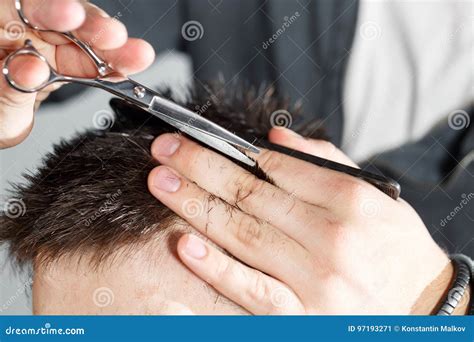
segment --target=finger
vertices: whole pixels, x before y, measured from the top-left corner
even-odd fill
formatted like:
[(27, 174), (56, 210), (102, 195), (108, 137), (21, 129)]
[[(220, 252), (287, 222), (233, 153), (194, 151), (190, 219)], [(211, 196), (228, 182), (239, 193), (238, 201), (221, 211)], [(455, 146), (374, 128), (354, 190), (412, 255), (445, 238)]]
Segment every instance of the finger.
[[(44, 90), (37, 93), (35, 107), (35, 113), (39, 105), (39, 104), (48, 98), (51, 93), (51, 91), (48, 91)], [(58, 82), (58, 84), (55, 84), (60, 87), (61, 86)], [(55, 86), (54, 88), (57, 89), (59, 88)], [(48, 86), (46, 89), (49, 88)]]
[[(153, 143), (151, 148), (153, 156), (162, 163), (175, 169), (189, 179), (196, 182), (200, 187), (221, 198), (228, 203), (237, 207), (246, 212), (279, 228), (289, 236), (300, 242), (301, 238), (305, 235), (308, 221), (315, 217), (325, 217), (325, 209), (318, 208), (301, 201), (295, 196), (265, 181), (258, 178), (226, 158), (201, 146), (185, 137), (172, 134), (166, 134), (157, 138)], [(168, 148), (175, 143), (179, 143), (179, 148), (170, 155)]]
[(5, 50), (10, 51), (16, 50), (24, 46), (25, 40), (29, 39), (37, 49), (43, 49), (49, 44), (43, 41), (41, 38), (30, 31), (22, 32), (24, 31), (14, 31), (12, 27), (8, 28), (0, 28), (0, 48)]
[(270, 130), (268, 137), (270, 142), (287, 147), (292, 149), (323, 158), (354, 167), (358, 166), (341, 151), (329, 142), (324, 140), (308, 139), (287, 128), (281, 127), (275, 127)]
[(153, 63), (155, 56), (154, 49), (149, 43), (144, 40), (135, 38), (129, 38), (124, 46), (118, 49), (104, 51), (103, 55), (106, 60), (110, 62), (115, 69), (126, 75), (134, 74), (142, 71), (148, 68)]
[[(61, 74), (80, 77), (93, 77), (97, 76), (97, 69), (88, 56), (77, 46), (73, 44), (66, 44), (55, 47), (36, 38), (33, 42), (34, 47), (46, 58), (53, 68)], [(97, 54), (109, 63), (119, 72), (128, 75), (143, 71), (153, 63), (154, 59), (154, 51), (150, 44), (140, 39), (129, 38), (124, 46), (120, 48), (106, 51), (97, 51)], [(25, 42), (4, 40), (0, 37), (0, 47), (2, 43), (9, 44), (8, 48), (13, 49), (22, 47)]]
[(75, 33), (77, 37), (86, 42), (91, 46), (98, 49), (105, 50), (117, 49), (123, 46), (127, 42), (128, 36), (126, 28), (116, 17), (112, 18), (103, 10), (92, 4), (88, 3), (85, 5), (87, 16), (85, 22)]
[[(101, 49), (104, 50), (116, 49), (123, 46), (127, 42), (128, 36), (126, 27), (118, 20), (119, 16), (111, 17), (103, 10), (91, 3), (83, 3), (86, 13), (86, 17), (82, 25), (77, 30), (73, 31), (73, 35), (85, 42), (97, 50)], [(53, 45), (62, 45), (71, 43), (71, 41), (65, 37), (57, 33), (47, 32), (38, 32), (43, 40)]]
[[(314, 222), (317, 217), (322, 221), (314, 227), (323, 227), (325, 222), (333, 222), (336, 217), (343, 218), (360, 216), (362, 202), (367, 199), (384, 203), (389, 198), (375, 187), (356, 177), (306, 162), (281, 153), (261, 148), (258, 155), (250, 153), (260, 167), (279, 187), (273, 186), (267, 182), (261, 181), (226, 158), (197, 144), (182, 136), (168, 134), (159, 137), (152, 143), (152, 155), (163, 164), (168, 165), (182, 173), (185, 177), (196, 182), (211, 193), (220, 197), (230, 204), (238, 205), (242, 210), (264, 220), (270, 219), (272, 224), (282, 230), (288, 235), (304, 245), (294, 231), (301, 228), (300, 222), (295, 223), (292, 219), (303, 217), (305, 224), (310, 216)], [(174, 136), (179, 141), (174, 150), (168, 150), (171, 145), (169, 138)], [(306, 215), (302, 214), (303, 208), (301, 203), (311, 206)], [(288, 215), (280, 215), (281, 211)]]
[[(264, 171), (271, 167), (270, 174), (280, 186), (294, 193), (301, 198), (311, 203), (318, 203), (334, 212), (338, 212), (344, 215), (349, 212), (354, 212), (354, 208), (360, 211), (361, 200), (367, 196), (372, 199), (383, 200), (383, 195), (378, 189), (359, 179), (334, 170), (317, 166), (301, 160), (295, 161), (291, 156), (264, 150), (260, 155), (249, 154), (255, 157)], [(269, 133), (269, 140), (281, 145), (343, 164), (358, 168), (356, 164), (341, 151), (331, 143), (327, 141), (311, 139), (306, 139), (286, 128), (273, 128)], [(309, 180), (307, 182), (294, 182), (292, 178), (286, 176), (290, 173), (297, 178)]]
[[(37, 94), (26, 94), (18, 91), (9, 86), (3, 75), (0, 79), (0, 148), (10, 147), (18, 144), (26, 138), (31, 130), (33, 122), (33, 115), (35, 107), (35, 101)], [(16, 81), (21, 85), (28, 87), (34, 87), (39, 85), (46, 79), (49, 74), (48, 69), (44, 66), (46, 65), (31, 57), (23, 56), (23, 57), (13, 60), (9, 67), (9, 73), (12, 79)], [(18, 37), (9, 35), (5, 30), (0, 29), (0, 46), (8, 50), (12, 50), (22, 47), (25, 42)], [(49, 45), (30, 32), (26, 32), (23, 38), (31, 39), (37, 48), (45, 51), (50, 50), (55, 51)], [(3, 50), (2, 57), (8, 54)], [(3, 65), (4, 61), (0, 59), (0, 65)]]
[[(19, 144), (27, 137), (31, 130), (33, 122), (33, 114), (35, 102), (35, 94), (26, 94), (15, 90), (8, 85), (4, 77), (0, 77), (0, 148), (10, 147)], [(36, 84), (41, 78), (40, 74), (42, 72), (41, 65), (39, 66), (35, 63), (31, 64), (27, 63), (24, 68), (20, 68), (14, 65), (12, 72), (21, 72), (20, 81), (26, 85)], [(34, 72), (39, 71), (38, 75)], [(4, 64), (1, 60), (0, 64)]]
[(150, 192), (164, 204), (189, 223), (200, 232), (241, 260), (255, 268), (282, 280), (298, 291), (302, 287), (294, 287), (307, 283), (307, 275), (300, 270), (311, 269), (310, 256), (306, 249), (279, 230), (246, 214), (222, 201), (221, 199), (213, 197), (195, 184), (187, 180), (165, 166), (161, 166), (154, 169), (150, 174), (148, 181)]
[(182, 237), (178, 243), (178, 253), (182, 261), (198, 276), (204, 280), (225, 296), (254, 314), (261, 315), (275, 314), (292, 315), (298, 315), (305, 314), (305, 310), (295, 293), (279, 281), (268, 276), (256, 270), (252, 269), (225, 255), (196, 236), (188, 234)]
[[(264, 150), (259, 156), (254, 155), (263, 169), (267, 171), (269, 167), (268, 162), (271, 168), (270, 172), (272, 177), (277, 181), (280, 186), (294, 193), (302, 199), (310, 203), (317, 204), (324, 207), (341, 212), (346, 211), (346, 206), (340, 204), (348, 201), (349, 197), (346, 193), (352, 189), (359, 188), (364, 185), (362, 181), (339, 172), (319, 167), (303, 161), (291, 162), (290, 157), (281, 154)], [(288, 129), (276, 127), (269, 131), (269, 140), (274, 143), (323, 158), (354, 167), (358, 166), (330, 142), (321, 140), (307, 139)], [(286, 177), (289, 173), (300, 179), (304, 179), (309, 180), (306, 182), (294, 182), (292, 177)]]
[[(115, 70), (126, 75), (133, 74), (144, 70), (151, 65), (154, 59), (154, 52), (152, 47), (146, 42), (139, 39), (129, 38), (123, 47), (117, 49), (97, 52), (102, 58), (112, 65)], [(76, 46), (72, 44), (62, 45), (57, 47), (56, 58), (57, 68), (59, 73), (67, 75), (86, 77), (93, 77), (97, 75), (97, 69), (87, 56)]]
[(352, 176), (345, 173), (337, 171), (310, 163), (278, 152), (261, 148), (258, 155), (249, 152), (248, 154), (256, 160), (258, 164), (266, 174), (274, 180), (277, 185), (302, 201), (327, 210), (328, 212), (324, 217), (331, 221), (333, 217), (346, 218), (350, 216), (360, 216), (361, 205), (368, 199), (382, 203), (385, 203), (390, 198), (374, 186), (357, 177)]
[[(79, 1), (73, 0), (22, 0), (24, 14), (33, 25), (44, 29), (48, 29), (62, 32), (74, 30), (81, 26), (85, 19), (86, 14), (84, 8)], [(20, 24), (21, 20), (15, 8), (15, 1), (11, 0), (0, 1), (0, 25), (6, 27)]]
[(30, 89), (35, 88), (45, 83), (48, 79), (50, 74), (50, 70), (47, 64), (43, 62), (38, 58), (30, 56), (25, 55), (23, 56), (19, 56), (13, 59), (9, 65), (9, 75), (11, 79), (20, 86), (26, 88)]

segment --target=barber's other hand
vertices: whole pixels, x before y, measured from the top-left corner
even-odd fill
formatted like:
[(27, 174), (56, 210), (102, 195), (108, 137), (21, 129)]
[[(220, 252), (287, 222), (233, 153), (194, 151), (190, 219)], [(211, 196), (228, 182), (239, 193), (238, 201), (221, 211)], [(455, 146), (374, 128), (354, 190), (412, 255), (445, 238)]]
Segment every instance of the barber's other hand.
[[(149, 190), (162, 202), (197, 229), (238, 259), (230, 258), (195, 235), (184, 235), (179, 242), (178, 251), (181, 259), (192, 271), (219, 291), (254, 314), (406, 314), (415, 312), (416, 304), (427, 290), (435, 292), (429, 296), (430, 303), (422, 307), (432, 311), (449, 286), (452, 272), (433, 290), (432, 284), (450, 267), (448, 258), (432, 239), (417, 213), (403, 200), (395, 201), (364, 181), (265, 149), (256, 158), (260, 166), (275, 181), (275, 185), (258, 179), (229, 160), (181, 136), (166, 134), (157, 138), (152, 146), (152, 153), (163, 165), (154, 169), (149, 176)], [(327, 142), (309, 141), (280, 130), (270, 132), (270, 140), (344, 163), (353, 164), (344, 154)]]
[[(125, 74), (135, 73), (144, 70), (152, 63), (154, 56), (153, 48), (143, 40), (129, 38), (125, 26), (119, 21), (121, 13), (114, 13), (112, 18), (99, 8), (89, 3), (72, 0), (22, 0), (25, 16), (37, 27), (59, 31), (73, 31), (78, 37), (92, 45), (96, 51), (119, 71)], [(85, 54), (65, 38), (53, 33), (36, 33), (23, 25), (14, 7), (14, 0), (0, 0), (0, 64), (2, 64), (8, 53), (23, 46), (25, 39), (31, 39), (35, 47), (48, 59), (49, 63), (61, 73), (77, 76), (90, 77), (96, 75), (95, 68)], [(34, 110), (57, 86), (45, 90), (36, 94), (24, 94), (10, 88), (2, 76), (0, 80), (0, 148), (14, 146), (26, 138), (32, 127)], [(45, 78), (47, 70), (39, 64), (30, 60), (13, 64), (11, 71), (22, 85), (31, 86), (40, 84)]]

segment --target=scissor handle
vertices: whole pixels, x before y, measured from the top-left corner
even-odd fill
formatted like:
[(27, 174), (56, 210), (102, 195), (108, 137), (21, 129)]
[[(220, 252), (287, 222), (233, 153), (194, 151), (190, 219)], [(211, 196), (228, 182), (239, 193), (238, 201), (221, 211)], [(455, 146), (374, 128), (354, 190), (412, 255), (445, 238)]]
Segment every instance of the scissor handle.
[(89, 45), (75, 37), (71, 32), (61, 32), (52, 30), (42, 29), (32, 24), (25, 15), (22, 8), (22, 0), (15, 0), (15, 7), (20, 18), (25, 25), (34, 30), (41, 32), (50, 32), (60, 34), (74, 43), (85, 53), (86, 53), (91, 60), (95, 65), (100, 76), (105, 76), (111, 73), (115, 72), (109, 65), (108, 63), (101, 59)]
[(344, 173), (351, 176), (359, 178), (371, 184), (390, 197), (395, 200), (399, 198), (401, 190), (400, 184), (393, 179), (349, 166), (316, 156), (302, 152), (287, 148), (283, 146), (264, 141), (259, 141), (259, 145), (265, 148), (276, 151), (325, 168)]
[[(58, 74), (48, 62), (46, 58), (37, 50), (35, 49), (30, 40), (26, 40), (24, 47), (21, 48), (11, 53), (5, 60), (2, 70), (3, 75), (10, 86), (19, 91), (26, 93), (34, 93), (40, 91), (46, 87), (56, 82), (67, 82), (68, 80), (63, 76)], [(12, 74), (10, 69), (10, 65), (14, 59), (21, 56), (30, 56), (40, 60), (40, 62), (46, 65), (49, 70), (49, 74), (48, 78), (39, 85), (35, 87), (26, 87), (21, 85), (16, 82)]]

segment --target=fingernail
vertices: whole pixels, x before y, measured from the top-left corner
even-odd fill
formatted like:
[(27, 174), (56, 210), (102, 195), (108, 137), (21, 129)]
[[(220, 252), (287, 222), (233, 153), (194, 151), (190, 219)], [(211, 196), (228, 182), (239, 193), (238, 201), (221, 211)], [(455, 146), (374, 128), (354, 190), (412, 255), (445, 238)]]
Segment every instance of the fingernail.
[(197, 237), (193, 235), (188, 235), (184, 252), (189, 256), (196, 259), (200, 259), (204, 258), (207, 254), (207, 249), (205, 245), (202, 240)]
[(180, 141), (177, 137), (173, 135), (168, 134), (158, 137), (155, 144), (155, 151), (154, 149), (155, 155), (168, 157), (174, 154), (179, 147), (180, 145)]
[(181, 183), (179, 177), (174, 173), (167, 168), (163, 167), (158, 170), (155, 176), (153, 183), (156, 188), (163, 191), (170, 192), (176, 192), (179, 188)]

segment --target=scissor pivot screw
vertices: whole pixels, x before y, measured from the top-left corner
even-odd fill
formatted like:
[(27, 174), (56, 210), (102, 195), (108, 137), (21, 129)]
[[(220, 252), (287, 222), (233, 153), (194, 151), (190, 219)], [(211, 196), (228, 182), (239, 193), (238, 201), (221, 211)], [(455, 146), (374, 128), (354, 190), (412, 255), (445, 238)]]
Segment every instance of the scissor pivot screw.
[(135, 86), (133, 90), (135, 97), (139, 98), (140, 99), (144, 97), (146, 92), (145, 88), (141, 86)]

